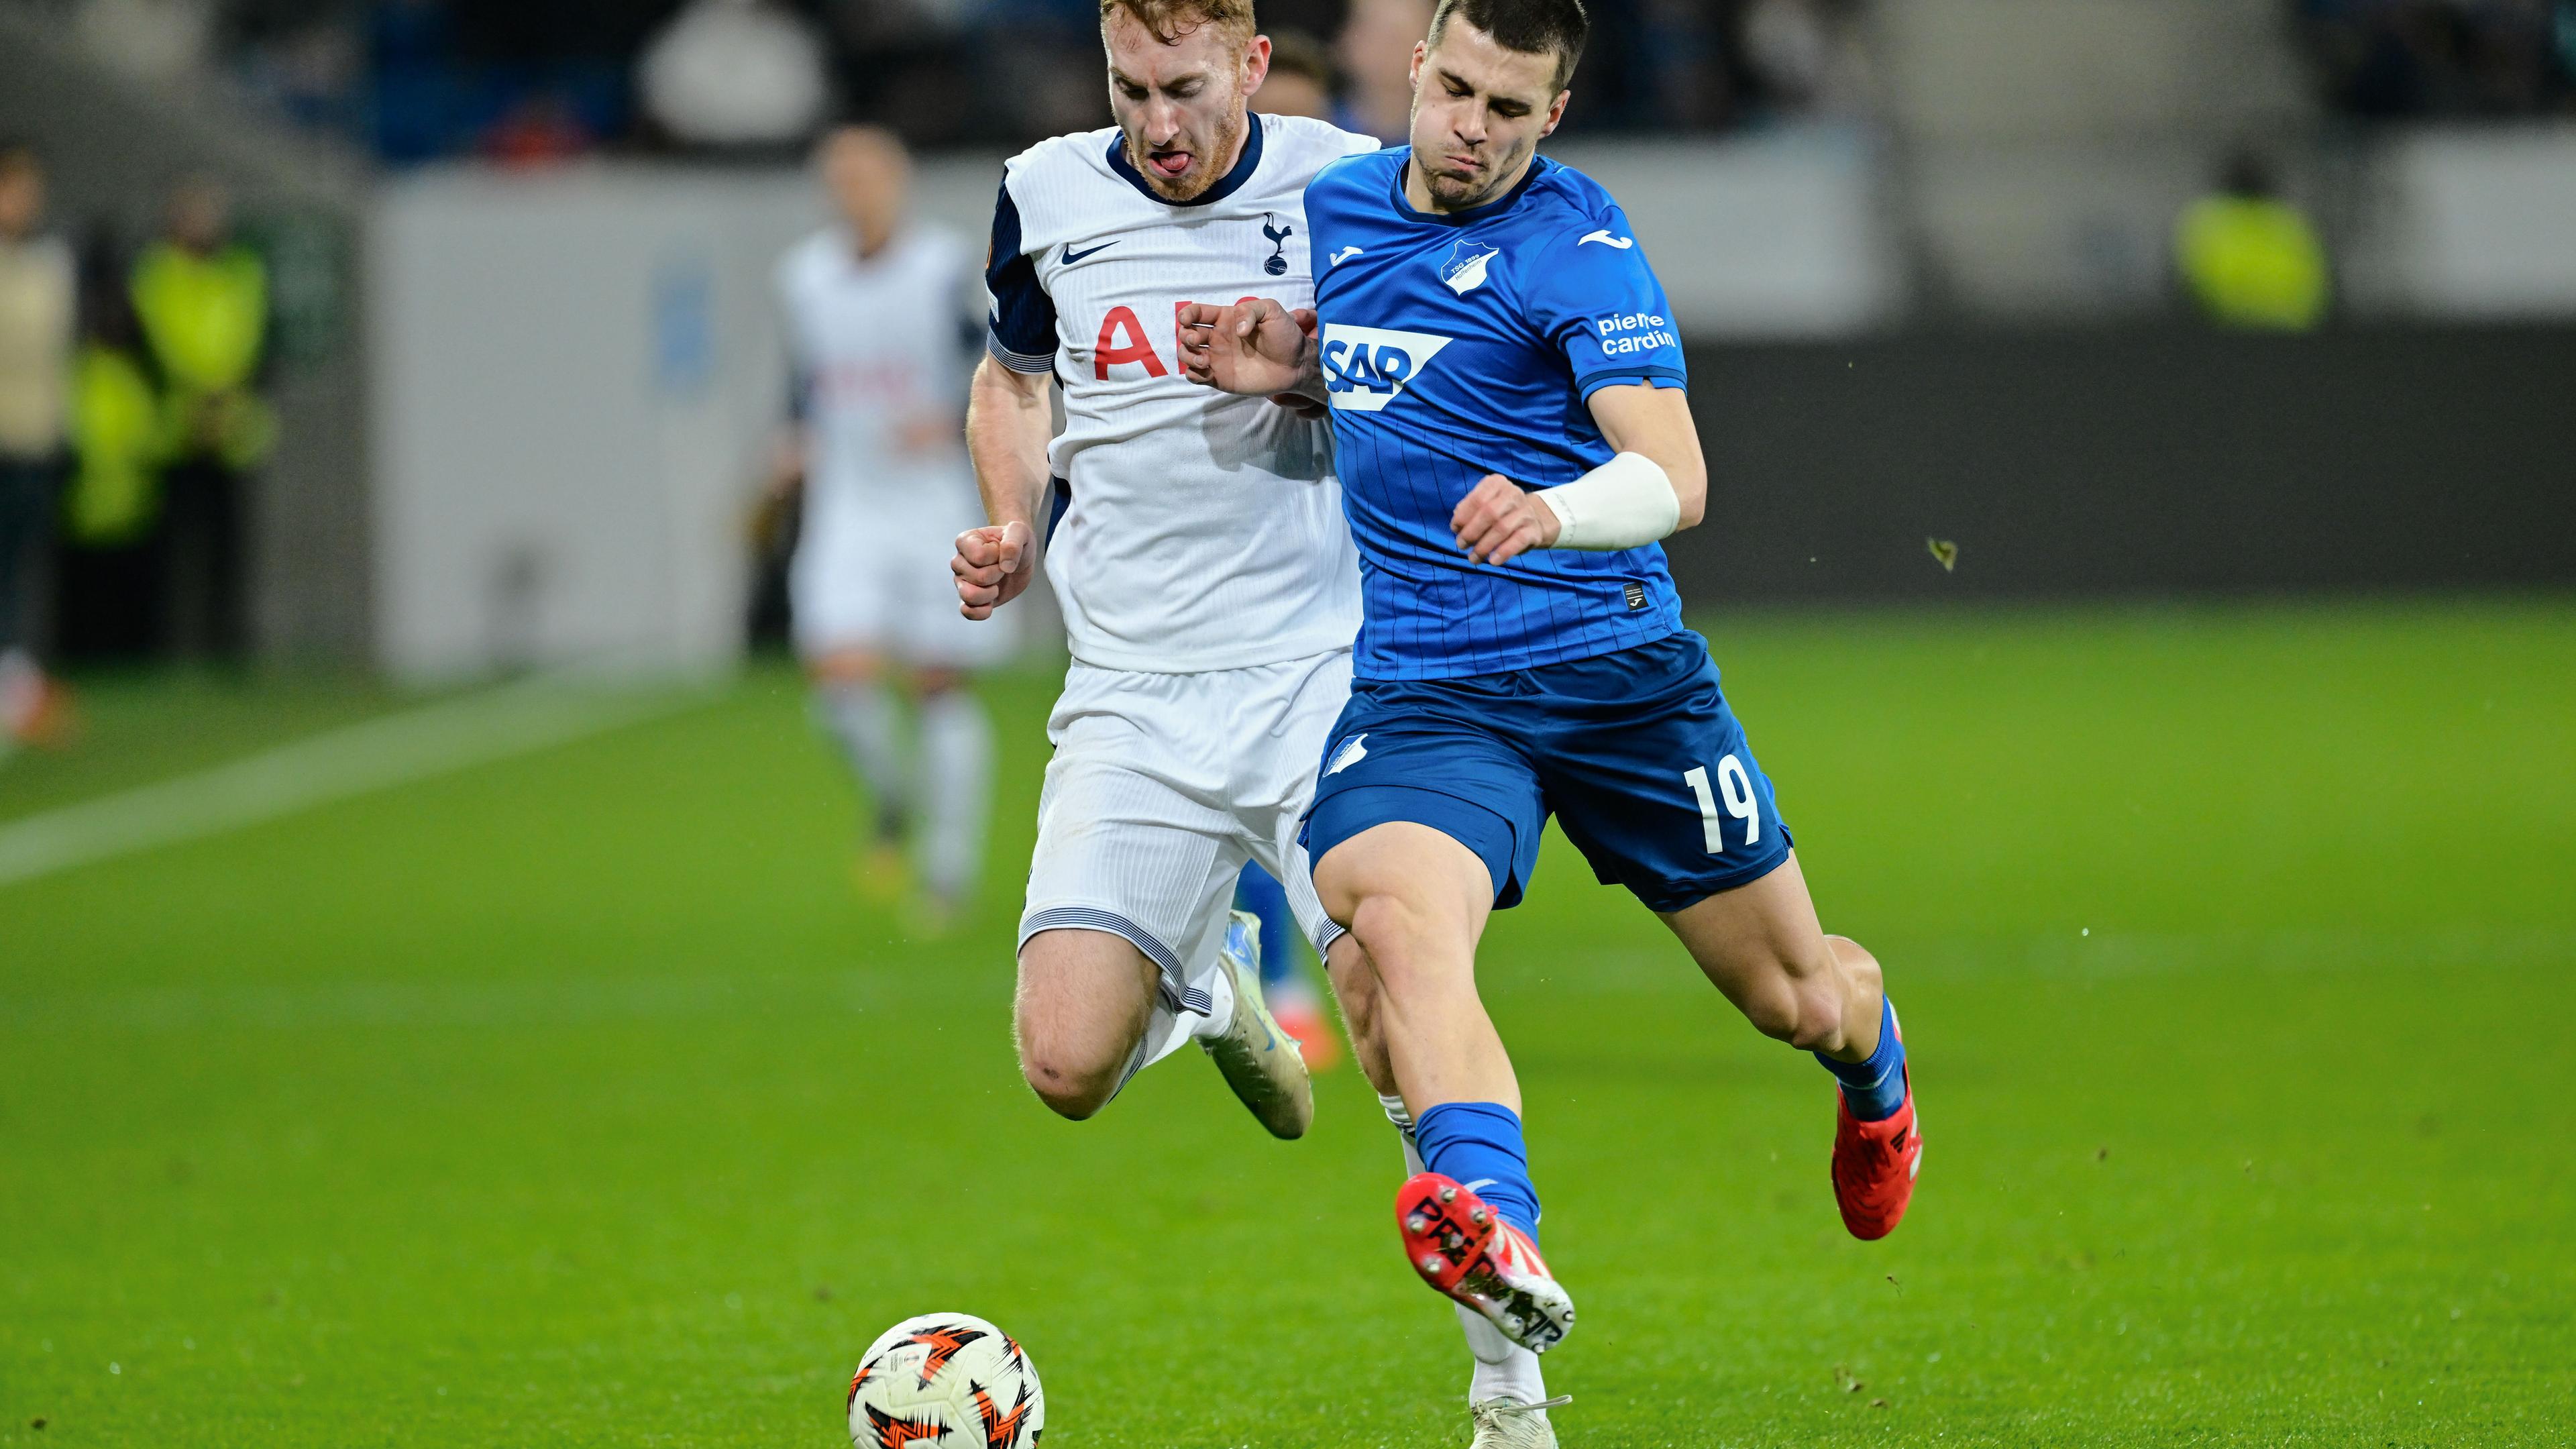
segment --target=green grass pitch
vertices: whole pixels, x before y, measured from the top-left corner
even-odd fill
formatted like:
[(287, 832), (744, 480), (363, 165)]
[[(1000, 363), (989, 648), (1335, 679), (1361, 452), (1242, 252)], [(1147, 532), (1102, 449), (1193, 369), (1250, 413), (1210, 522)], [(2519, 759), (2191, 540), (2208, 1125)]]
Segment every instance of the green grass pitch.
[[(1059, 1123), (1019, 1083), (1008, 1042), (1009, 940), (1044, 748), (1042, 671), (995, 681), (1006, 768), (987, 903), (953, 940), (912, 943), (848, 887), (849, 795), (786, 670), (768, 666), (711, 699), (588, 740), (0, 889), (0, 1445), (834, 1445), (853, 1354), (899, 1316), (953, 1307), (1001, 1321), (1027, 1343), (1049, 1389), (1052, 1445), (1402, 1447), (1463, 1442), (1464, 1353), (1448, 1311), (1404, 1270), (1390, 1221), (1396, 1145), (1349, 1067), (1320, 1082), (1317, 1130), (1297, 1145), (1267, 1140), (1192, 1054), (1158, 1067), (1094, 1123)], [(2576, 605), (2536, 602), (1707, 620), (1828, 922), (1879, 951), (1910, 1029), (1929, 1149), (1913, 1216), (1882, 1245), (1848, 1240), (1826, 1189), (1829, 1079), (1740, 1022), (1647, 916), (1553, 842), (1529, 905), (1496, 920), (1485, 988), (1522, 1072), (1553, 1261), (1582, 1303), (1581, 1329), (1547, 1363), (1565, 1445), (2567, 1443), (2576, 1431)], [(82, 751), (0, 766), (0, 821), (97, 796), (401, 703), (348, 688), (98, 680)]]

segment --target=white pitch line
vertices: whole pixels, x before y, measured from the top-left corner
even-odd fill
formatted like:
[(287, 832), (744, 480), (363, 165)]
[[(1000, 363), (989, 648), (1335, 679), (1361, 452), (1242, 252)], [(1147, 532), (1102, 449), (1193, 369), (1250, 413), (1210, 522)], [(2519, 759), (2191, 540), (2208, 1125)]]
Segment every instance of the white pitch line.
[(706, 693), (682, 688), (643, 689), (549, 676), (329, 731), (211, 769), (0, 825), (0, 888), (131, 853), (213, 836), (359, 795), (563, 744), (704, 701)]

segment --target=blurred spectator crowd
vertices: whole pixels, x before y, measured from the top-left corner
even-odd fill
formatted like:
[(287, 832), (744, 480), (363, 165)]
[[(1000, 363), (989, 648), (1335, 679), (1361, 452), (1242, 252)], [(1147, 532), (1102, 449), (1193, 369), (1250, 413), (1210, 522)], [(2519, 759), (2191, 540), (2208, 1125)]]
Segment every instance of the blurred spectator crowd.
[(278, 351), (271, 272), (265, 254), (236, 233), (229, 196), (215, 180), (191, 175), (169, 188), (158, 234), (132, 250), (100, 237), (78, 245), (49, 225), (45, 160), (33, 147), (0, 139), (0, 744), (40, 742), (56, 727), (58, 696), (41, 661), (66, 654), (107, 658), (164, 655), (234, 661), (246, 653), (245, 545), (252, 478), (271, 455), (279, 430), (269, 398)]
[(2499, 117), (2576, 114), (2576, 0), (2296, 0), (2299, 21), (2328, 103), (2338, 111), (2367, 119)]
[[(773, 153), (801, 145), (830, 117), (882, 122), (918, 146), (1011, 145), (1108, 121), (1096, 34), (1096, 0), (35, 0), (62, 9), (91, 50), (131, 70), (168, 75), (196, 65), (230, 71), (292, 118), (359, 138), (393, 164), (472, 154), (525, 163), (602, 149)], [(1593, 0), (1594, 36), (1578, 79), (1569, 130), (1715, 130), (1865, 112), (1871, 91), (1861, 32), (1865, 0)], [(1377, 135), (1398, 129), (1404, 57), (1426, 28), (1431, 0), (1264, 0), (1263, 29), (1311, 38), (1335, 61), (1338, 112)]]

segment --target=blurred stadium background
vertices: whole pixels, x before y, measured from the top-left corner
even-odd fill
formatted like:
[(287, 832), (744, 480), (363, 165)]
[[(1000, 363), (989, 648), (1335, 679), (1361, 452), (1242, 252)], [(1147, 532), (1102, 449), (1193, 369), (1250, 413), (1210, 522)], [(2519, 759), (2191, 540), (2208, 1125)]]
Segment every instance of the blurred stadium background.
[[(1089, 0), (0, 0), (0, 139), (33, 147), (79, 281), (70, 467), (47, 475), (30, 640), (67, 695), (0, 688), (24, 739), (0, 772), (0, 1442), (828, 1442), (847, 1356), (893, 1319), (955, 1300), (1029, 1340), (1076, 1442), (1378, 1444), (1445, 1434), (1453, 1340), (1381, 1254), (1391, 1152), (1355, 1074), (1327, 1077), (1315, 1142), (1265, 1154), (1186, 1067), (1151, 1075), (1102, 1123), (1064, 1128), (1024, 1097), (1006, 1041), (1009, 935), (1058, 657), (1041, 625), (1025, 663), (986, 682), (1004, 742), (985, 909), (955, 936), (924, 941), (847, 888), (851, 803), (779, 654), (774, 550), (752, 528), (786, 386), (769, 267), (822, 213), (802, 152), (826, 117), (881, 120), (919, 147), (922, 211), (979, 237), (1004, 155), (1042, 134), (1107, 123)], [(1916, 1221), (1877, 1257), (1827, 1234), (1818, 1094), (1721, 1020), (1646, 924), (1557, 851), (1530, 908), (1498, 928), (1492, 990), (1562, 1171), (1554, 1251), (1587, 1262), (1592, 1357), (1566, 1356), (1587, 1442), (2563, 1442), (2576, 1428), (2576, 1177), (2545, 1129), (2576, 1080), (2556, 1033), (2576, 993), (2576, 4), (2568, 0), (1602, 0), (1557, 154), (1623, 199), (1684, 324), (1718, 502), (1672, 556), (1783, 792), (1826, 906), (1906, 972), (1937, 1146)], [(227, 379), (228, 424), (186, 460), (143, 442), (170, 378), (139, 312), (157, 239), (220, 205), (265, 291), (264, 343)], [(1640, 1122), (1706, 1124), (1696, 1184), (1726, 1229), (1704, 1293), (1611, 1235)], [(1343, 114), (1390, 134), (1426, 0), (1269, 0), (1262, 17), (1337, 56)], [(1264, 1304), (1157, 1255), (1171, 1240), (1298, 1263)]]
[[(2543, 0), (2208, 0), (2070, 5), (2002, 0), (1628, 0), (1606, 5), (1557, 153), (1595, 170), (1624, 199), (1663, 268), (1705, 382), (1696, 395), (1742, 523), (1677, 545), (1697, 601), (1778, 602), (2553, 585), (2569, 576), (2570, 490), (2536, 485), (2563, 466), (2576, 253), (2576, 13)], [(220, 177), (269, 269), (278, 329), (262, 380), (280, 423), (252, 486), (241, 569), (250, 652), (439, 679), (615, 652), (693, 666), (737, 659), (747, 557), (727, 527), (773, 436), (784, 369), (766, 282), (772, 259), (820, 210), (794, 160), (825, 113), (882, 118), (930, 151), (919, 194), (928, 214), (980, 237), (1003, 155), (1035, 136), (1105, 121), (1085, 6), (1047, 3), (333, 4), (317, 0), (14, 0), (0, 7), (0, 132), (38, 142), (53, 172), (55, 225), (81, 242), (94, 288), (113, 293), (182, 174)], [(2176, 252), (2187, 210), (2243, 168), (2269, 175), (2315, 237), (2331, 280), (2311, 307), (2295, 274), (2211, 329)], [(1267, 19), (1343, 43), (1346, 114), (1384, 131), (1402, 114), (1400, 56), (1421, 0), (1304, 0)], [(744, 62), (745, 96), (677, 80), (693, 40)], [(1928, 535), (1961, 543), (1954, 575), (1923, 568)], [(167, 627), (104, 642), (167, 648)]]

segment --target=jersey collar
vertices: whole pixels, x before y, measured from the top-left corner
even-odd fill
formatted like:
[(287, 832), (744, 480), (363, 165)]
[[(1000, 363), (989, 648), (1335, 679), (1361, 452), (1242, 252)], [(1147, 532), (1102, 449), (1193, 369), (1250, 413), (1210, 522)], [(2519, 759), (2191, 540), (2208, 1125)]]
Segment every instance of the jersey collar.
[(1260, 114), (1247, 112), (1247, 132), (1241, 154), (1233, 167), (1204, 193), (1185, 201), (1174, 201), (1156, 191), (1134, 167), (1126, 154), (1124, 129), (1113, 128), (1107, 159), (1114, 172), (1151, 200), (1168, 206), (1193, 207), (1208, 205), (1229, 196), (1246, 184), (1256, 172), (1261, 158), (1265, 129)]
[(1411, 148), (1405, 147), (1401, 161), (1391, 174), (1390, 199), (1399, 217), (1417, 223), (1457, 227), (1469, 226), (1497, 215), (1513, 206), (1545, 172), (1557, 164), (1542, 155), (1535, 155), (1521, 180), (1503, 196), (1464, 211), (1444, 213), (1423, 212), (1412, 206), (1405, 192), (1405, 178), (1412, 161)]

